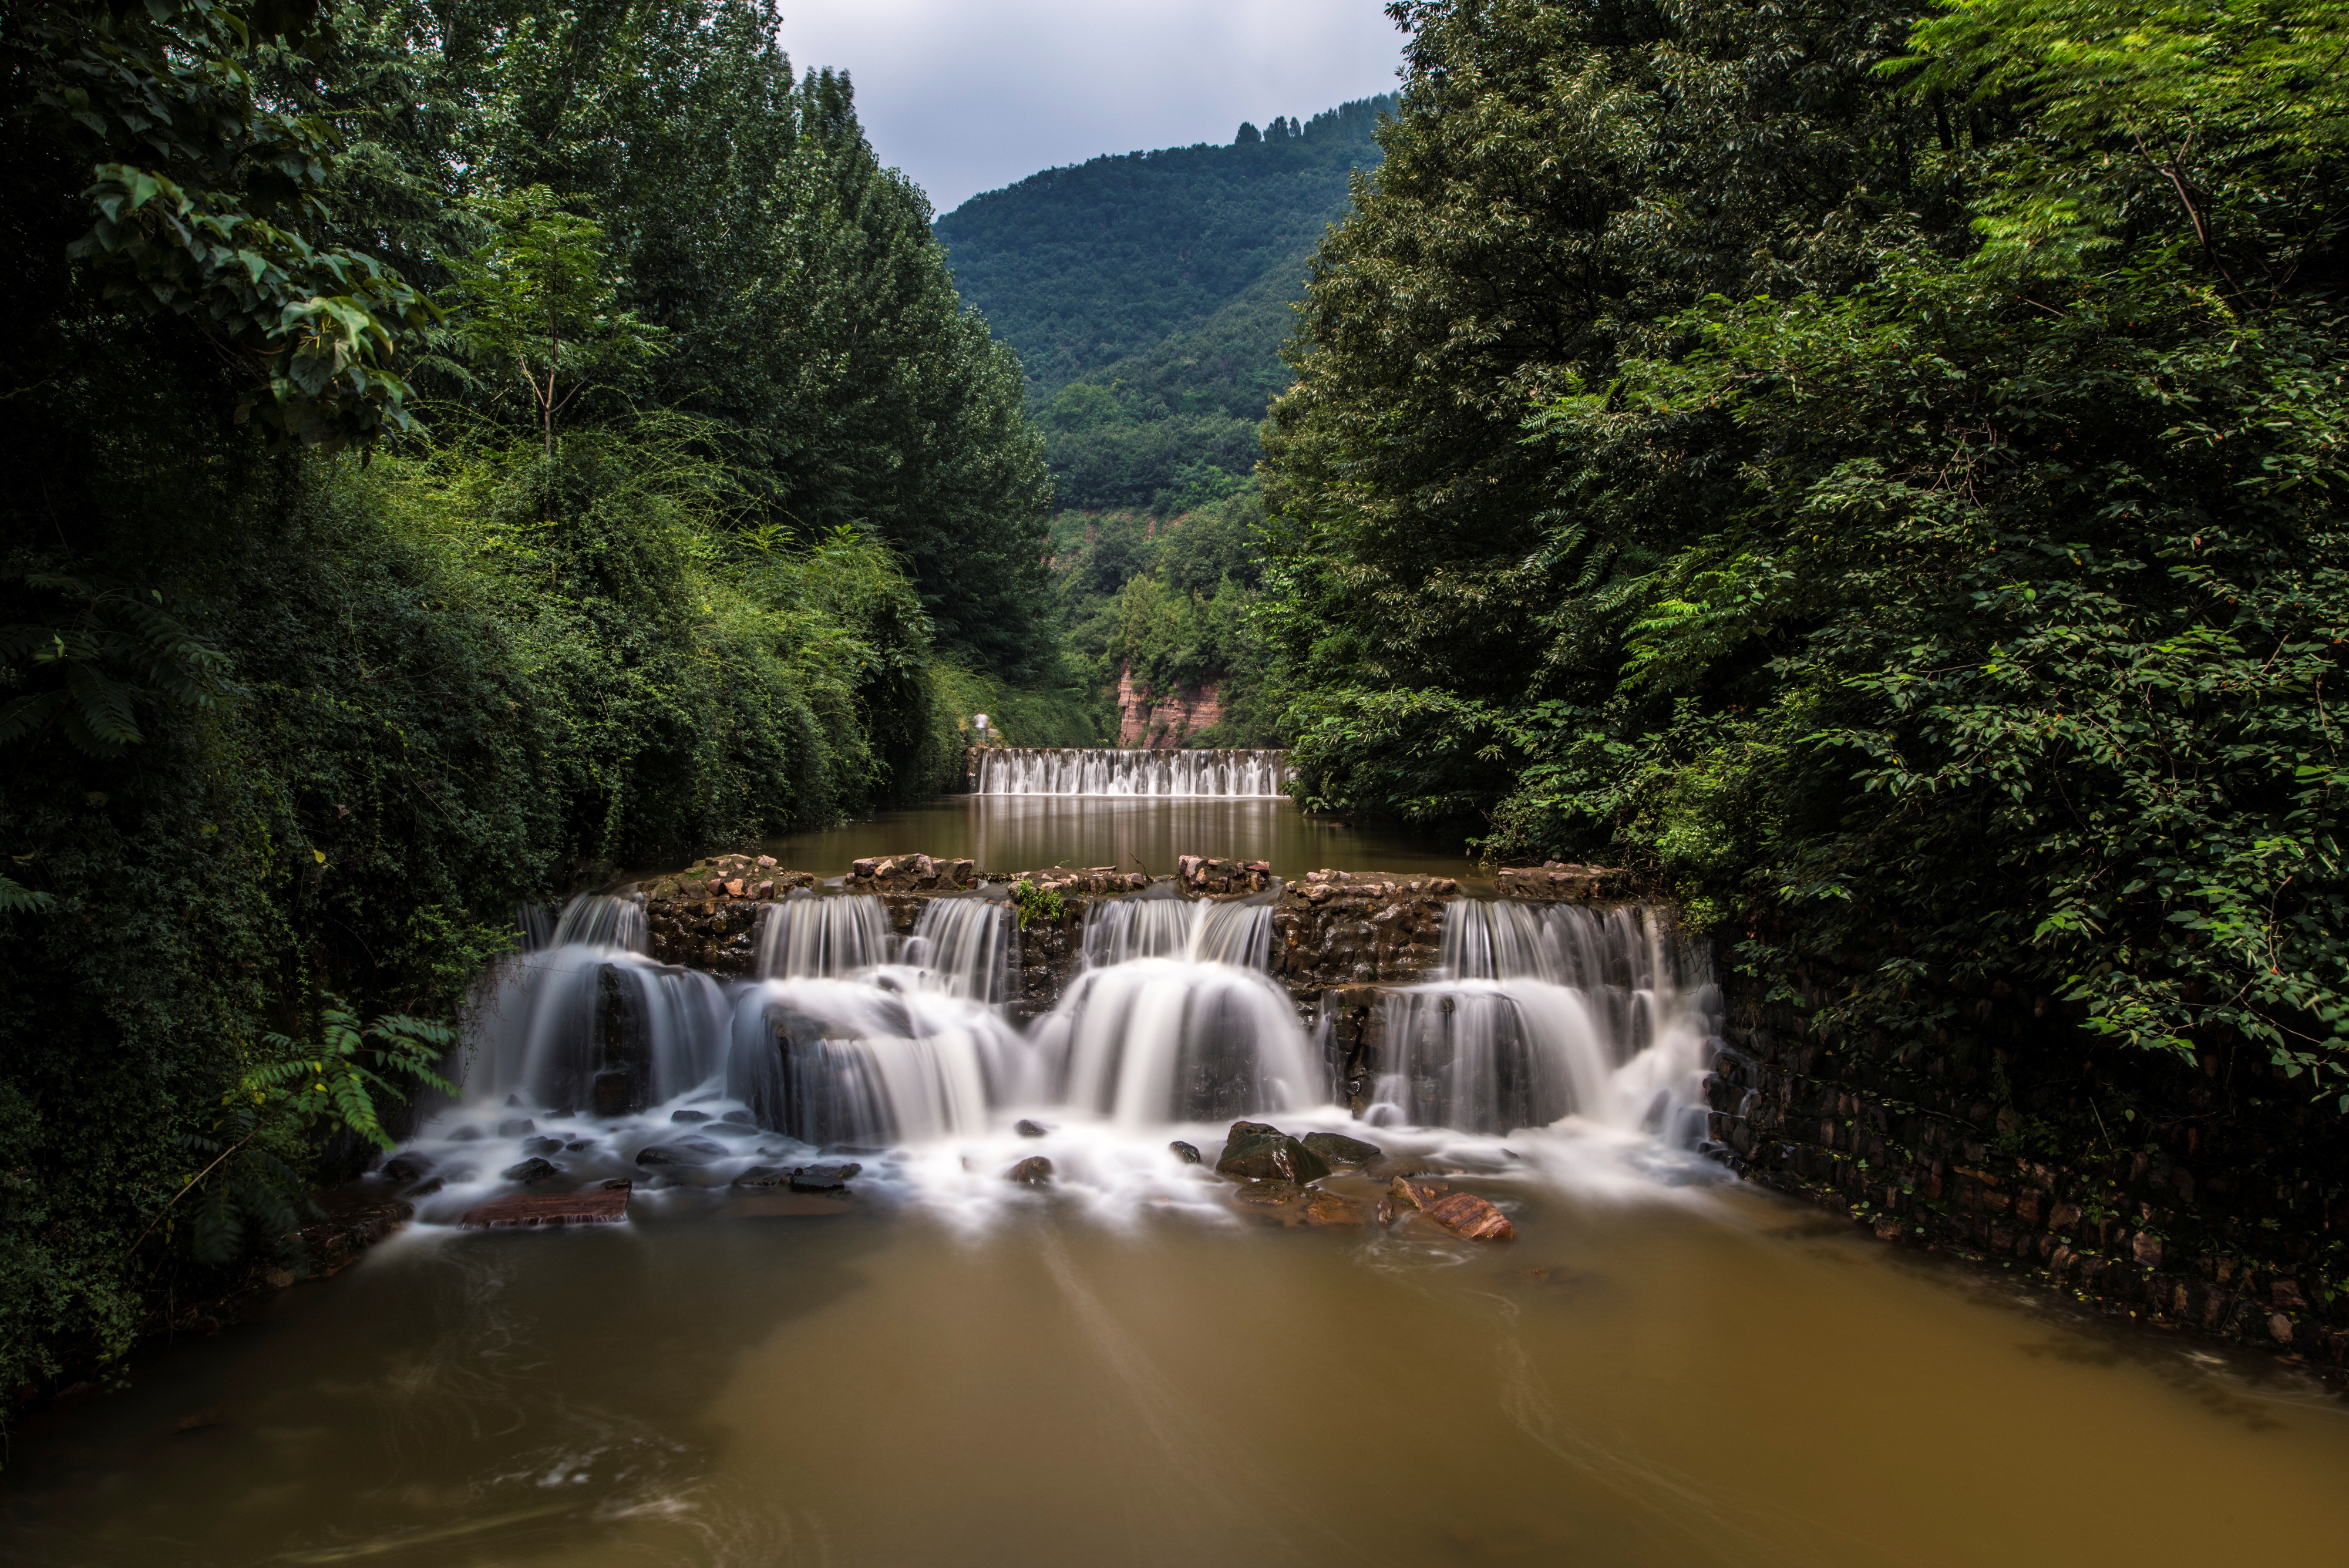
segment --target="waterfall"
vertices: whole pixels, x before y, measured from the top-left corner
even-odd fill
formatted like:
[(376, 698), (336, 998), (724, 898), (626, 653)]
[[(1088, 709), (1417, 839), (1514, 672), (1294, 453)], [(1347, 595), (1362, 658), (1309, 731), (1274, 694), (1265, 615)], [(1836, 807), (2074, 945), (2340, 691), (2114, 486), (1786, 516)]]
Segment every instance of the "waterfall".
[(1011, 1026), (990, 1010), (957, 997), (846, 980), (807, 979), (763, 981), (741, 992), (734, 1010), (725, 1070), (726, 1093), (749, 1107), (756, 1123), (815, 1145), (842, 1144), (870, 1147), (984, 1131), (989, 1103), (1017, 1097), (1033, 1087), (1023, 1072), (1026, 1047)]
[(1216, 1120), (1307, 1106), (1327, 1098), (1325, 1085), (1288, 996), (1267, 976), (1271, 910), (1268, 904), (1143, 897), (1101, 901), (1090, 909), (1082, 935), (1082, 969), (1056, 1009), (1037, 1027), (1038, 1044), (1065, 1103), (1100, 1112), (1126, 1126), (1147, 1126), (1179, 1120)]
[(1009, 900), (975, 897), (938, 897), (927, 903), (903, 950), (901, 961), (919, 971), (924, 986), (983, 1003), (1009, 1002), (1013, 993), (1015, 928)]
[(875, 967), (893, 956), (888, 911), (882, 898), (869, 894), (822, 897), (802, 889), (766, 909), (760, 926), (756, 973), (762, 978), (841, 977)]
[(1717, 1028), (1718, 997), (1701, 954), (1682, 949), (1660, 912), (1633, 907), (1606, 909), (1462, 899), (1446, 909), (1440, 957), (1444, 979), (1391, 994), (1382, 1004), (1372, 1121), (1503, 1132), (1577, 1115), (1605, 1125), (1684, 1138), (1697, 1106), (1697, 1084)]
[(1079, 974), (1061, 1005), (1039, 1025), (1038, 1041), (1063, 1101), (1134, 1127), (1232, 1117), (1303, 1108), (1328, 1099), (1327, 1089), (1288, 996), (1262, 972), (1228, 964), (1142, 957)]
[(980, 750), (971, 791), (981, 795), (1033, 795), (1148, 797), (1281, 797), (1288, 774), (1286, 751), (1226, 749), (1161, 750), (993, 748)]
[(1145, 897), (1109, 900), (1095, 905), (1088, 915), (1082, 935), (1082, 956), (1087, 969), (1098, 969), (1140, 958), (1170, 957), (1264, 970), (1268, 958), (1272, 912), (1268, 903), (1186, 901), (1178, 898)]
[[(1081, 963), (1057, 1006), (1024, 1036), (1006, 1014), (1017, 987), (1019, 938), (1009, 902), (984, 896), (931, 898), (910, 936), (895, 937), (885, 900), (867, 895), (798, 896), (771, 906), (760, 931), (757, 981), (732, 984), (647, 957), (645, 911), (635, 900), (591, 895), (572, 900), (541, 948), (504, 961), (469, 1015), (468, 1115), (492, 1121), (509, 1101), (560, 1116), (623, 1118), (668, 1100), (724, 1091), (761, 1127), (821, 1145), (880, 1146), (982, 1132), (999, 1107), (1057, 1103), (1130, 1128), (1303, 1111), (1329, 1100), (1329, 1070), (1268, 969), (1272, 911), (1268, 902), (1191, 900), (1162, 894), (1092, 901), (1079, 940)], [(1500, 1133), (1568, 1117), (1686, 1139), (1719, 1004), (1702, 960), (1656, 910), (1458, 899), (1446, 908), (1438, 980), (1386, 993), (1369, 1036), (1370, 1121)]]
[(471, 1101), (518, 1096), (536, 1106), (616, 1116), (685, 1092), (717, 1072), (727, 1008), (718, 981), (698, 971), (655, 963), (642, 954), (646, 929), (641, 905), (592, 895), (573, 900), (556, 927), (553, 945), (507, 961), (467, 1020), (471, 1054), (465, 1090)]
[(643, 903), (636, 899), (603, 895), (585, 895), (573, 898), (564, 910), (552, 934), (540, 945), (551, 947), (582, 944), (639, 953), (648, 950), (647, 930)]

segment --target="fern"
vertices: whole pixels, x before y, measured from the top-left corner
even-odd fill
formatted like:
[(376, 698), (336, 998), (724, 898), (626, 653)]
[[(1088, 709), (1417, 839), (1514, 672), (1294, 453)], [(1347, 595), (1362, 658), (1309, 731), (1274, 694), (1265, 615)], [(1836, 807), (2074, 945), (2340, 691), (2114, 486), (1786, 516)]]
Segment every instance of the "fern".
[(204, 1133), (181, 1135), (181, 1147), (202, 1164), (181, 1186), (140, 1238), (152, 1233), (182, 1199), (195, 1194), (185, 1234), (190, 1251), (202, 1262), (226, 1263), (261, 1239), (288, 1234), (310, 1210), (306, 1168), (317, 1142), (336, 1132), (347, 1132), (388, 1151), (396, 1142), (382, 1124), (378, 1096), (403, 1102), (412, 1084), (454, 1095), (458, 1089), (438, 1072), (438, 1063), (455, 1037), (448, 1025), (402, 1015), (382, 1016), (365, 1025), (336, 999), (330, 998), (319, 1015), (318, 1038), (307, 1041), (275, 1033), (263, 1037), (266, 1054), (250, 1064), (222, 1103), (222, 1114)]

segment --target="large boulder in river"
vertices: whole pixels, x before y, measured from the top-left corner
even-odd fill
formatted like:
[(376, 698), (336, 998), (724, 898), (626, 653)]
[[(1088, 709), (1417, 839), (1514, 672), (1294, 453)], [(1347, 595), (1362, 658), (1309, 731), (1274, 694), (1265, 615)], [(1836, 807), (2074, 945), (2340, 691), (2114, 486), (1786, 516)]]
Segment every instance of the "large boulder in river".
[(1331, 1165), (1296, 1138), (1277, 1133), (1250, 1133), (1227, 1144), (1215, 1168), (1219, 1174), (1248, 1180), (1272, 1179), (1302, 1184), (1330, 1175)]
[(1366, 1167), (1380, 1159), (1384, 1152), (1376, 1146), (1341, 1135), (1323, 1132), (1306, 1134), (1299, 1141), (1308, 1148), (1335, 1167)]

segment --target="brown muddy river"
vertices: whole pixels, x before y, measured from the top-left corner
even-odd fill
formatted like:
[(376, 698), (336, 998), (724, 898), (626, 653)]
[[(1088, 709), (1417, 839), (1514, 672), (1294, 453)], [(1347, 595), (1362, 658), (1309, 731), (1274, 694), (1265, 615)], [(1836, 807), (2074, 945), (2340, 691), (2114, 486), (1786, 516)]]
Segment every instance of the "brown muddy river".
[[(0, 1559), (28, 1564), (1095, 1565), (1116, 1563), (2139, 1565), (2339, 1561), (2349, 1528), (2349, 1408), (2286, 1366), (2075, 1314), (2002, 1275), (1887, 1249), (1842, 1220), (1731, 1180), (1678, 1136), (1713, 1026), (1705, 965), (1660, 918), (1455, 906), (1444, 978), (1395, 998), (1394, 1029), (1418, 1032), (1365, 1122), (1330, 1103), (1310, 1026), (1253, 970), (1249, 909), (1159, 901), (1118, 912), (1069, 1012), (1020, 1029), (984, 1001), (989, 907), (961, 900), (927, 933), (736, 983), (679, 982), (626, 945), (568, 942), (514, 961), (476, 1033), (466, 1100), (438, 1111), (407, 1154), (446, 1184), (419, 1200), (419, 1220), (336, 1278), (283, 1293), (264, 1320), (135, 1358), (126, 1391), (89, 1402), (11, 1454), (0, 1492)], [(1013, 802), (952, 802), (807, 845), (789, 864), (914, 847), (1000, 865), (1110, 863), (1097, 830), (1181, 852), (1412, 871), (1408, 846), (1324, 836), (1271, 801), (1180, 822), (1184, 802), (1108, 802), (1137, 815), (988, 813)], [(1197, 1114), (1207, 1080), (1289, 1131), (1344, 1131), (1502, 1206), (1516, 1239), (1471, 1243), (1425, 1223), (1288, 1226), (1230, 1201), (1230, 1184), (1168, 1152), (1179, 1137), (1216, 1156), (1224, 1119)], [(634, 1177), (626, 1225), (555, 1232), (461, 1231), (459, 1213), (515, 1189), (500, 1169), (533, 1147), (552, 1149), (559, 1186)], [(640, 981), (659, 1004), (642, 1103), (603, 1118), (580, 1110), (579, 1010)], [(842, 1198), (742, 1186), (765, 1161), (811, 1159), (845, 1127), (863, 1168)], [(796, 907), (835, 935), (864, 929), (837, 898)], [(1053, 1161), (1052, 1185), (1014, 1187), (1002, 1172), (1034, 1154)], [(1371, 1199), (1381, 1184), (1341, 1169), (1324, 1189)]]

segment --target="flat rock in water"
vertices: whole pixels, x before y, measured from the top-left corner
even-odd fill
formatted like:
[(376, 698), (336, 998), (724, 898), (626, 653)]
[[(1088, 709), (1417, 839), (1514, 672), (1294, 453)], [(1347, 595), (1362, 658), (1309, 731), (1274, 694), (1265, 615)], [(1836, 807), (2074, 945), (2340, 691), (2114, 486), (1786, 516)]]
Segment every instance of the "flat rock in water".
[(788, 1190), (760, 1189), (733, 1194), (727, 1213), (739, 1218), (815, 1218), (844, 1215), (857, 1211), (858, 1206), (843, 1192), (824, 1196)]
[(1299, 1140), (1302, 1145), (1334, 1167), (1366, 1167), (1381, 1159), (1383, 1152), (1377, 1146), (1341, 1135), (1323, 1132), (1314, 1132), (1303, 1136)]
[(517, 1228), (620, 1222), (626, 1220), (629, 1189), (624, 1186), (563, 1194), (529, 1194), (499, 1199), (468, 1210), (460, 1222), (467, 1228)]
[(1026, 1138), (1040, 1138), (1046, 1137), (1050, 1129), (1041, 1124), (1029, 1119), (1021, 1119), (1015, 1124), (1014, 1131), (1020, 1137)]
[(1337, 1194), (1316, 1191), (1311, 1194), (1303, 1213), (1304, 1223), (1314, 1226), (1350, 1226), (1370, 1224), (1377, 1214), (1371, 1206), (1360, 1200)]
[(1279, 1133), (1257, 1134), (1238, 1137), (1226, 1147), (1215, 1168), (1218, 1173), (1246, 1179), (1275, 1179), (1303, 1183), (1330, 1175), (1330, 1165), (1295, 1138)]
[(1245, 1182), (1231, 1193), (1235, 1201), (1259, 1207), (1283, 1207), (1308, 1202), (1319, 1195), (1310, 1189), (1295, 1182), (1280, 1179), (1259, 1179)]
[(1176, 1140), (1169, 1144), (1170, 1151), (1174, 1153), (1185, 1164), (1195, 1165), (1203, 1163), (1203, 1156), (1196, 1147), (1185, 1141)]
[(694, 1124), (709, 1122), (713, 1119), (708, 1113), (690, 1109), (680, 1109), (672, 1113), (670, 1119), (674, 1124)]
[(1006, 1179), (1015, 1183), (1026, 1185), (1046, 1185), (1051, 1182), (1054, 1173), (1053, 1165), (1048, 1158), (1039, 1156), (1024, 1158), (1006, 1172)]
[(502, 1180), (523, 1182), (541, 1180), (559, 1174), (558, 1168), (543, 1158), (532, 1158), (504, 1169), (500, 1175)]
[(818, 1165), (794, 1168), (789, 1175), (788, 1183), (791, 1189), (797, 1192), (809, 1193), (843, 1190), (850, 1180), (861, 1173), (863, 1167), (858, 1162), (835, 1165)]
[(1445, 1229), (1466, 1239), (1492, 1241), (1514, 1241), (1514, 1229), (1507, 1218), (1490, 1202), (1475, 1195), (1397, 1178), (1389, 1190), (1396, 1205), (1415, 1208)]
[(765, 1165), (757, 1165), (745, 1169), (734, 1179), (732, 1185), (739, 1188), (767, 1189), (788, 1185), (793, 1173), (787, 1168)]
[(671, 1144), (649, 1146), (638, 1153), (635, 1162), (641, 1166), (684, 1165), (698, 1165), (723, 1156), (726, 1150), (717, 1145), (701, 1139), (685, 1139)]

